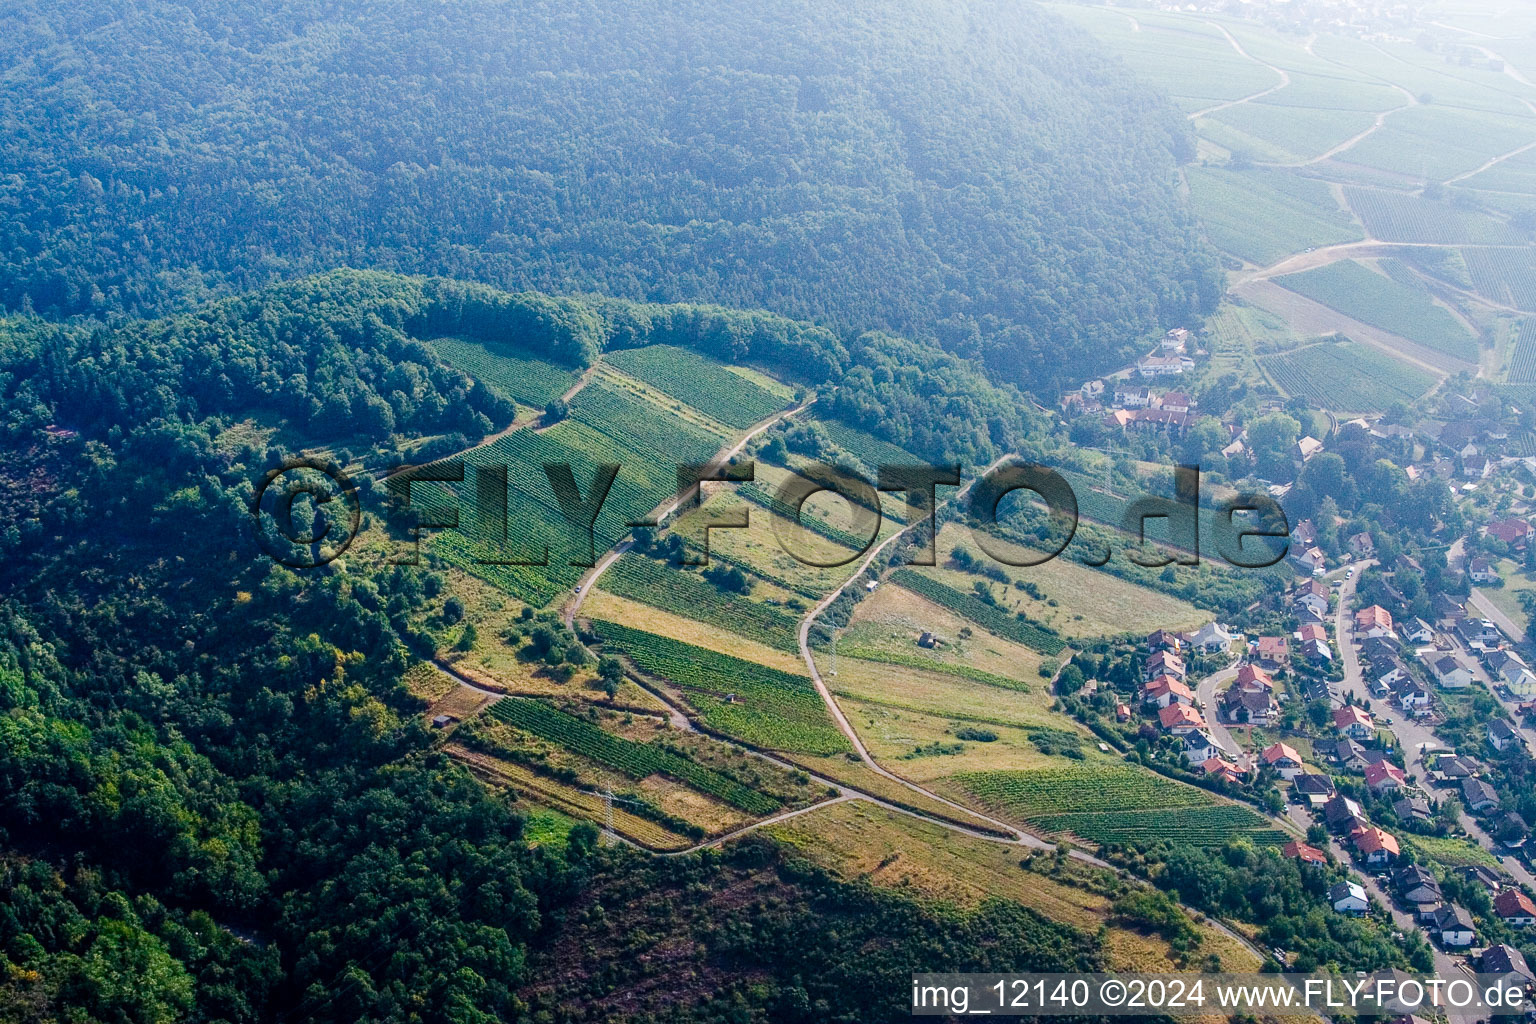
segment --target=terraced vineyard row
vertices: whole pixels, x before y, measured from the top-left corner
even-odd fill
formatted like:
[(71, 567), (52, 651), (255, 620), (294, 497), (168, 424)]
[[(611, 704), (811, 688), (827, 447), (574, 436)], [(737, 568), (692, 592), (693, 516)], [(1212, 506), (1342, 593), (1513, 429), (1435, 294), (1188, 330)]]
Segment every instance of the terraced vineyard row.
[(1204, 806), (1212, 802), (1204, 791), (1168, 780), (1148, 770), (1120, 762), (1092, 762), (1066, 767), (1005, 771), (961, 773), (952, 778), (985, 803), (1029, 819), (1043, 814), (1102, 812), (1116, 811), (1127, 806), (1145, 809)]
[(638, 779), (662, 773), (753, 815), (769, 814), (783, 806), (779, 801), (744, 785), (717, 771), (667, 750), (618, 737), (589, 722), (564, 713), (540, 701), (522, 697), (505, 697), (491, 705), (488, 713), (499, 720), (560, 745), (576, 754)]
[(743, 429), (766, 418), (784, 407), (785, 402), (742, 376), (692, 351), (671, 346), (653, 345), (640, 348), (616, 350), (607, 354), (604, 359), (617, 368), (725, 424)]
[(1277, 278), (1275, 283), (1351, 317), (1466, 362), (1475, 363), (1478, 358), (1477, 337), (1445, 308), (1435, 304), (1427, 291), (1375, 272), (1352, 259)]
[[(796, 522), (794, 510), (766, 488), (754, 483), (740, 485), (735, 489), (738, 495), (760, 506), (790, 523)], [(808, 513), (800, 517), (799, 522), (802, 527), (823, 537), (856, 551), (865, 548), (864, 540), (821, 520), (815, 516)]]
[(1515, 307), (1524, 311), (1536, 312), (1536, 255), (1528, 249), (1514, 249), (1470, 248), (1461, 249), (1474, 289), (1481, 295), (1494, 302)]
[(848, 751), (849, 745), (830, 718), (809, 677), (792, 674), (609, 621), (594, 619), (590, 625), (606, 645), (624, 653), (643, 672), (669, 680), (689, 693), (691, 702), (709, 726), (759, 747), (824, 756)]
[(1416, 196), (1370, 188), (1345, 187), (1347, 203), (1364, 222), (1371, 236), (1382, 241), (1458, 245), (1518, 245), (1523, 240), (1506, 225), (1487, 216)]
[(1261, 357), (1259, 362), (1274, 381), (1288, 396), (1307, 398), (1321, 408), (1352, 412), (1381, 411), (1396, 401), (1412, 401), (1422, 396), (1436, 381), (1432, 375), (1376, 350), (1354, 342), (1313, 344), (1290, 353)]
[(1508, 382), (1521, 384), (1536, 383), (1536, 320), (1528, 319), (1520, 323), (1514, 344), (1514, 352), (1509, 365)]
[(493, 392), (515, 401), (539, 408), (563, 394), (577, 380), (578, 370), (540, 359), (532, 353), (504, 347), (489, 347), (481, 343), (452, 338), (438, 338), (429, 343), (446, 363), (480, 381)]
[(1020, 643), (1046, 655), (1057, 655), (1068, 646), (1054, 631), (1031, 622), (1020, 619), (999, 608), (907, 568), (901, 568), (892, 573), (892, 582), (981, 625), (998, 636)]
[(726, 593), (701, 578), (697, 572), (631, 553), (620, 558), (603, 576), (601, 587), (617, 595), (720, 627), (785, 651), (798, 652), (798, 618), (778, 607), (754, 601), (744, 596)]
[(1127, 810), (1103, 813), (1045, 815), (1032, 819), (1033, 825), (1047, 832), (1072, 834), (1093, 842), (1148, 846), (1161, 841), (1176, 846), (1222, 846), (1239, 836), (1259, 845), (1280, 845), (1292, 838), (1247, 807), (1235, 805), (1183, 808), (1172, 810)]

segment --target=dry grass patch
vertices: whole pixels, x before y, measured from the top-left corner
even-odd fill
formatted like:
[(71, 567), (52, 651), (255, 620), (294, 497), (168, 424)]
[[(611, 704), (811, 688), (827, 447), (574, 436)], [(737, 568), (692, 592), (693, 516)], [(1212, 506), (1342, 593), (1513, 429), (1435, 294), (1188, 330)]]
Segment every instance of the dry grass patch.
[(803, 660), (794, 654), (772, 648), (720, 627), (672, 613), (598, 589), (591, 592), (581, 607), (580, 618), (606, 620), (790, 673), (802, 675), (806, 672)]
[(837, 658), (837, 676), (829, 675), (831, 660), (827, 654), (817, 654), (817, 663), (829, 688), (840, 696), (949, 717), (958, 721), (973, 721), (1018, 726), (1049, 726), (1079, 731), (1068, 717), (1049, 711), (1047, 706), (1052, 700), (1042, 679), (1031, 693), (1011, 690), (939, 672), (842, 657)]
[[(996, 636), (943, 607), (898, 586), (886, 583), (859, 603), (839, 643), (840, 650), (870, 657), (893, 657), (908, 663), (914, 660), (930, 660), (937, 666), (963, 666), (1035, 685), (1044, 683), (1038, 672), (1042, 656), (1031, 649)], [(941, 647), (920, 648), (916, 641), (926, 631), (943, 638)], [(970, 628), (972, 637), (961, 640), (961, 630)]]
[[(1063, 764), (1063, 759), (1042, 754), (1030, 741), (1024, 728), (991, 724), (983, 727), (998, 737), (992, 742), (960, 741), (954, 733), (968, 723), (953, 718), (847, 698), (839, 698), (840, 705), (874, 759), (894, 774), (924, 785), (958, 772), (1037, 768)], [(957, 789), (942, 794), (965, 805), (975, 804), (969, 794)], [(912, 756), (915, 750), (936, 747), (946, 749), (959, 748), (953, 753), (936, 753)]]
[(856, 789), (879, 799), (920, 812), (926, 815), (987, 832), (998, 832), (997, 828), (975, 815), (949, 806), (875, 772), (860, 760), (849, 760), (846, 755), (821, 756), (794, 754), (783, 757), (822, 777)]

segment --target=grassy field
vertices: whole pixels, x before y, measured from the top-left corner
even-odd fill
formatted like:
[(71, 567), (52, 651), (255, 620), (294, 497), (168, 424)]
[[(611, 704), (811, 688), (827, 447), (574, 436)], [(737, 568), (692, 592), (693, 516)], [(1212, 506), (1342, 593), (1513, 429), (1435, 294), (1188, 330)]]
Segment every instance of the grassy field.
[(784, 607), (763, 603), (744, 595), (727, 593), (701, 577), (700, 573), (630, 552), (621, 557), (601, 578), (601, 589), (670, 612), (681, 613), (715, 627), (733, 632), (770, 647), (792, 653), (798, 651), (798, 613)]
[(998, 600), (986, 601), (969, 589), (959, 589), (936, 577), (931, 569), (926, 572), (902, 567), (892, 574), (891, 581), (966, 618), (999, 637), (1027, 646), (1047, 656), (1059, 655), (1067, 646), (1065, 641), (1054, 632), (1009, 612)]
[(841, 696), (968, 722), (972, 721), (1017, 726), (1071, 727), (1071, 722), (1048, 709), (1053, 700), (1042, 679), (1032, 692), (1004, 689), (941, 672), (849, 657), (839, 653), (836, 676), (831, 674), (831, 657), (818, 652), (817, 665), (831, 690)]
[(1213, 244), (1240, 258), (1262, 266), (1307, 248), (1357, 240), (1365, 235), (1349, 214), (1340, 209), (1327, 183), (1281, 170), (1256, 169), (1241, 171), (1193, 166), (1186, 169), (1192, 205)]
[(1427, 291), (1371, 270), (1357, 261), (1348, 260), (1277, 278), (1276, 283), (1348, 316), (1462, 360), (1477, 363), (1479, 356), (1478, 338), (1448, 311), (1434, 302)]
[(1381, 241), (1454, 245), (1493, 245), (1520, 244), (1521, 240), (1507, 225), (1483, 214), (1405, 193), (1362, 187), (1346, 187), (1344, 191), (1348, 205), (1361, 219), (1372, 237)]
[(594, 589), (581, 606), (581, 617), (622, 623), (633, 628), (660, 635), (715, 652), (730, 655), (786, 672), (802, 672), (805, 664), (798, 653), (761, 644), (723, 627), (618, 596), (601, 589)]
[[(934, 784), (958, 772), (982, 772), (999, 769), (1037, 769), (1063, 763), (1061, 758), (1042, 753), (1030, 740), (1030, 730), (1042, 728), (990, 724), (982, 726), (942, 711), (935, 713), (851, 697), (838, 697), (838, 703), (877, 763), (899, 776), (924, 785)], [(956, 734), (966, 728), (984, 728), (997, 738), (987, 742), (960, 740)], [(969, 806), (982, 807), (971, 794), (953, 788), (941, 794)]]
[[(888, 582), (858, 604), (847, 628), (840, 635), (839, 650), (853, 656), (945, 671), (959, 675), (970, 672), (1017, 681), (1017, 685), (1035, 685), (1041, 682), (1037, 671), (1042, 659), (1037, 651), (976, 629), (969, 621), (946, 608)], [(918, 647), (916, 640), (926, 631), (943, 638), (943, 644), (933, 648)], [(962, 640), (960, 632), (971, 627), (973, 636)]]
[(1379, 350), (1355, 342), (1341, 341), (1315, 344), (1289, 353), (1264, 357), (1259, 362), (1279, 389), (1288, 396), (1304, 398), (1319, 407), (1339, 412), (1370, 412), (1383, 410), (1396, 401), (1415, 401), (1435, 384), (1436, 378), (1428, 372), (1395, 359)]

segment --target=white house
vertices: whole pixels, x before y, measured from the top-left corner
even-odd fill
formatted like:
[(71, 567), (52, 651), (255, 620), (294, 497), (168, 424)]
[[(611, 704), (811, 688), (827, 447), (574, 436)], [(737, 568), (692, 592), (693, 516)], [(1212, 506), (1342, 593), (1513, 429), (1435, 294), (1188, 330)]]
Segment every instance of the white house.
[(1197, 765), (1202, 764), (1214, 757), (1218, 757), (1223, 751), (1218, 747), (1211, 736), (1203, 730), (1197, 730), (1184, 735), (1184, 752), (1190, 764)]
[(1438, 933), (1443, 946), (1453, 948), (1462, 948), (1472, 945), (1476, 938), (1474, 925), (1468, 912), (1455, 904), (1440, 907), (1435, 913), (1431, 926)]
[(1448, 689), (1460, 689), (1468, 687), (1473, 679), (1471, 671), (1454, 656), (1449, 653), (1431, 662), (1430, 667), (1439, 685)]
[(1365, 889), (1360, 883), (1349, 881), (1335, 883), (1330, 889), (1329, 898), (1336, 912), (1363, 915), (1368, 911), (1369, 900)]
[(1313, 572), (1326, 567), (1326, 557), (1320, 548), (1314, 546), (1299, 551), (1293, 555), (1293, 560), (1308, 572)]
[(1474, 583), (1481, 584), (1489, 584), (1499, 580), (1499, 574), (1491, 562), (1487, 558), (1478, 557), (1471, 560), (1468, 567), (1469, 576)]
[(1295, 749), (1284, 743), (1277, 742), (1264, 750), (1261, 755), (1261, 760), (1265, 766), (1271, 768), (1282, 778), (1288, 781), (1293, 779), (1304, 770), (1301, 757)]
[(1415, 617), (1404, 629), (1404, 635), (1409, 642), (1418, 643), (1428, 643), (1434, 640), (1434, 630), (1424, 619)]
[(1230, 645), (1234, 639), (1234, 635), (1218, 623), (1212, 622), (1203, 626), (1198, 630), (1188, 635), (1186, 639), (1191, 646), (1207, 652), (1219, 652), (1228, 650)]
[(1522, 740), (1518, 732), (1507, 720), (1500, 718), (1487, 723), (1487, 737), (1490, 744), (1497, 750), (1501, 752), (1521, 744)]
[(1323, 441), (1310, 436), (1306, 436), (1297, 441), (1297, 454), (1302, 461), (1306, 461), (1324, 449)]

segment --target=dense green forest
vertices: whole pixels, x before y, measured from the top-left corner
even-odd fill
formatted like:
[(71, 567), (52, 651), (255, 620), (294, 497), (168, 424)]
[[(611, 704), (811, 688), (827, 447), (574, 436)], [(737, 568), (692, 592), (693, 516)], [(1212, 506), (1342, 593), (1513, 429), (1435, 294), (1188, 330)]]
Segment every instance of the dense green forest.
[(1077, 31), (1034, 5), (982, 0), (938, 7), (915, 0), (829, 4), (782, 0), (753, 4), (407, 3), (339, 9), (327, 3), (141, 2), (117, 6), (21, 3), (6, 12), (0, 52), (11, 85), (0, 96), (7, 131), (0, 194), (0, 303), (49, 315), (171, 312), (218, 294), (343, 265), (449, 275), (511, 288), (765, 309), (822, 324), (846, 339), (880, 328), (983, 358), (1005, 378), (1041, 387), (1123, 364), (1150, 331), (1197, 317), (1219, 294), (1214, 265), (1175, 192), (1175, 161), (1193, 154), (1183, 121)]

